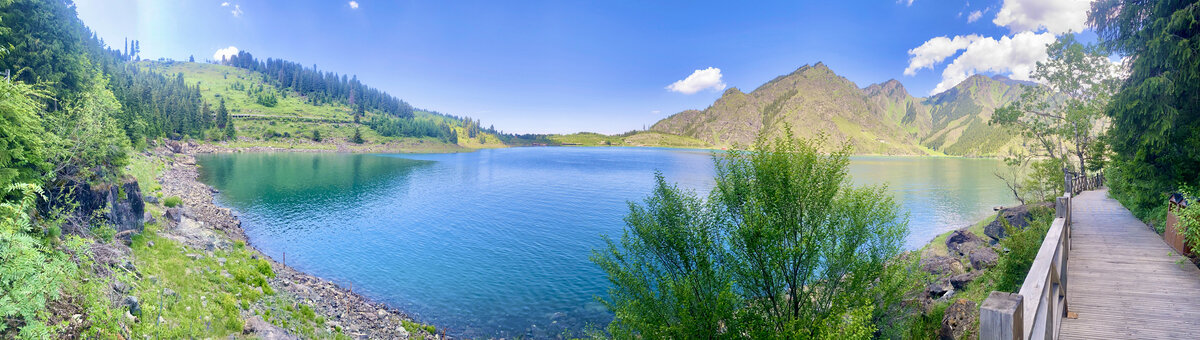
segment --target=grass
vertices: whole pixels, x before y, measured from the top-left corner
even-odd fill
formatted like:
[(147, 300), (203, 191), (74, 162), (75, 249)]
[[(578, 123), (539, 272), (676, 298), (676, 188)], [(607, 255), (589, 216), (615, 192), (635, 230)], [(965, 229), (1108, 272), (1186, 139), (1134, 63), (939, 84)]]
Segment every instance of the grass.
[[(939, 235), (936, 237), (921, 250), (922, 256), (948, 256), (948, 251), (945, 242), (949, 235), (958, 230), (955, 229)], [(995, 220), (996, 215), (992, 214), (968, 227), (967, 231), (972, 233), (984, 239), (988, 238), (984, 232), (984, 228), (990, 223)]]
[(552, 141), (567, 145), (590, 146), (651, 146), (697, 148), (712, 147), (708, 143), (694, 138), (653, 131), (642, 131), (629, 136), (611, 135), (605, 135), (597, 133), (585, 132), (563, 135), (552, 135), (547, 138)]
[(140, 157), (136, 156), (129, 159), (129, 163), (124, 172), (133, 176), (138, 182), (141, 189), (145, 194), (153, 195), (162, 189), (157, 177), (166, 169), (166, 164), (157, 158), (153, 157)]
[(177, 207), (178, 206), (182, 204), (182, 201), (180, 197), (176, 196), (172, 196), (163, 200), (163, 205), (169, 208)]

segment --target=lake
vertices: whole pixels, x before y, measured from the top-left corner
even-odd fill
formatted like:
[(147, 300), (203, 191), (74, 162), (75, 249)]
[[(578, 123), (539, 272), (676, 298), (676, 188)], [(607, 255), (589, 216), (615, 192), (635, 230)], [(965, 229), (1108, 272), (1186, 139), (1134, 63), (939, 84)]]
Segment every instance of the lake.
[[(569, 332), (575, 334), (588, 325), (603, 327), (612, 317), (594, 297), (605, 294), (608, 283), (602, 272), (588, 260), (592, 250), (603, 246), (603, 235), (620, 237), (629, 201), (641, 201), (652, 189), (655, 171), (661, 171), (669, 181), (705, 194), (712, 188), (714, 171), (710, 151), (650, 148), (544, 147), (483, 150), (473, 153), (381, 155), (311, 153), (250, 153), (199, 155), (202, 181), (219, 189), (218, 203), (236, 210), (252, 245), (278, 260), (286, 253), (287, 264), (342, 285), (352, 285), (355, 291), (398, 308), (453, 335), (471, 337), (550, 337)], [(918, 248), (940, 233), (970, 224), (992, 213), (992, 207), (1014, 202), (1002, 183), (993, 174), (1002, 162), (986, 159), (898, 157), (853, 157), (849, 171), (857, 184), (887, 184), (910, 217), (909, 248)]]

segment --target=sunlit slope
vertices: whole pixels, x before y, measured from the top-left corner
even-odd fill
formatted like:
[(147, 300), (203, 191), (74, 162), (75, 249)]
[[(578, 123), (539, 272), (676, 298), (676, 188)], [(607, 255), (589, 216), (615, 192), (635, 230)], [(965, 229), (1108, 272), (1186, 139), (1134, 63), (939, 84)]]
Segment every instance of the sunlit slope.
[(728, 89), (713, 105), (703, 110), (689, 110), (678, 113), (656, 123), (650, 130), (692, 137), (718, 147), (726, 147), (751, 144), (760, 131), (773, 136), (781, 134), (785, 126), (791, 126), (795, 134), (805, 137), (824, 136), (837, 143), (850, 143), (858, 154), (926, 155), (941, 154), (968, 156), (989, 156), (1001, 154), (1014, 140), (1011, 134), (987, 124), (993, 110), (1020, 97), (1020, 83), (1004, 78), (972, 77), (950, 90), (928, 98), (912, 97), (899, 81), (893, 80), (861, 88), (847, 79), (838, 75), (820, 62), (776, 78), (749, 93), (733, 88)]

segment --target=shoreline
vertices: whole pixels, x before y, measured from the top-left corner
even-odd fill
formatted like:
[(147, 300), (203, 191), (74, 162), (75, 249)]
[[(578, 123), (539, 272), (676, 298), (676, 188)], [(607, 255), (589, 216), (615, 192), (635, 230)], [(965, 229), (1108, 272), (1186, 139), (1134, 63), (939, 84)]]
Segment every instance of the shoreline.
[[(186, 206), (219, 212), (204, 218), (205, 225), (214, 225), (232, 240), (243, 240), (248, 247), (271, 263), (277, 274), (276, 278), (270, 280), (271, 286), (282, 292), (313, 305), (320, 314), (325, 315), (336, 325), (344, 329), (347, 335), (371, 338), (405, 338), (418, 335), (435, 339), (445, 339), (449, 337), (420, 330), (403, 328), (404, 321), (417, 323), (412, 317), (403, 311), (354, 292), (351, 288), (342, 286), (320, 277), (295, 269), (265, 254), (250, 242), (242, 229), (240, 220), (233, 210), (215, 204), (215, 189), (199, 181), (195, 156), (205, 154), (293, 152), (308, 153), (341, 153), (352, 154), (375, 153), (454, 153), (479, 151), (480, 149), (446, 152), (426, 152), (398, 149), (350, 149), (338, 147), (340, 143), (297, 143), (295, 147), (287, 148), (261, 145), (243, 146), (220, 143), (199, 143), (167, 141), (153, 150), (175, 154), (176, 158), (173, 162), (167, 156), (168, 166), (160, 178), (165, 196), (175, 195), (183, 198)], [(853, 155), (851, 157), (944, 158), (988, 159), (981, 157), (914, 155)], [(959, 227), (935, 236), (913, 250), (917, 253), (922, 253), (945, 236), (960, 230), (969, 229), (969, 225)], [(573, 146), (569, 147), (669, 148), (673, 149), (718, 151), (721, 149), (638, 146)], [(166, 174), (173, 172), (177, 173), (171, 177)]]
[[(357, 337), (399, 339), (418, 337), (437, 339), (448, 339), (444, 334), (432, 334), (423, 329), (408, 329), (404, 328), (405, 322), (421, 324), (403, 311), (354, 292), (351, 288), (343, 287), (323, 278), (295, 269), (265, 254), (251, 243), (241, 226), (241, 221), (233, 210), (216, 205), (215, 200), (216, 190), (198, 180), (198, 167), (193, 156), (197, 154), (215, 152), (198, 145), (181, 144), (179, 150), (172, 146), (160, 146), (149, 151), (150, 156), (166, 160), (166, 167), (158, 177), (164, 197), (177, 196), (184, 200), (182, 217), (197, 220), (204, 229), (221, 234), (230, 242), (243, 241), (249, 249), (271, 263), (277, 277), (267, 280), (273, 288), (288, 298), (311, 304), (318, 313), (328, 318), (330, 327), (340, 327), (348, 336)], [(204, 249), (191, 242), (185, 237), (180, 242), (193, 248)], [(164, 233), (175, 232), (177, 237), (188, 232), (164, 228)], [(336, 150), (318, 150), (299, 151), (302, 152), (336, 152)], [(268, 151), (267, 149), (251, 148), (257, 151)], [(277, 151), (297, 151), (292, 148)], [(243, 152), (233, 150), (225, 152)]]

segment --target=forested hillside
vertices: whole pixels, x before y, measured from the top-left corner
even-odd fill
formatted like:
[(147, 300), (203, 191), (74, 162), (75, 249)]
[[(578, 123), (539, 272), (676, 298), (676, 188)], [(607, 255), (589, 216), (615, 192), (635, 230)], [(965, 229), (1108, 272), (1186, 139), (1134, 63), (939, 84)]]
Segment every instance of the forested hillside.
[(797, 134), (808, 137), (823, 133), (834, 141), (850, 143), (857, 154), (897, 154), (908, 155), (941, 154), (971, 156), (991, 156), (1003, 153), (1006, 146), (1013, 142), (1013, 136), (987, 124), (994, 110), (1018, 98), (1025, 83), (999, 77), (992, 78), (976, 75), (945, 92), (926, 98), (912, 97), (899, 81), (893, 80), (861, 88), (847, 79), (838, 75), (822, 63), (802, 67), (790, 74), (778, 77), (747, 94), (736, 88), (728, 89), (713, 105), (701, 111), (689, 110), (678, 113), (656, 123), (651, 130), (693, 137), (717, 146), (750, 145), (760, 129), (772, 136), (779, 134), (785, 125), (790, 125)]

